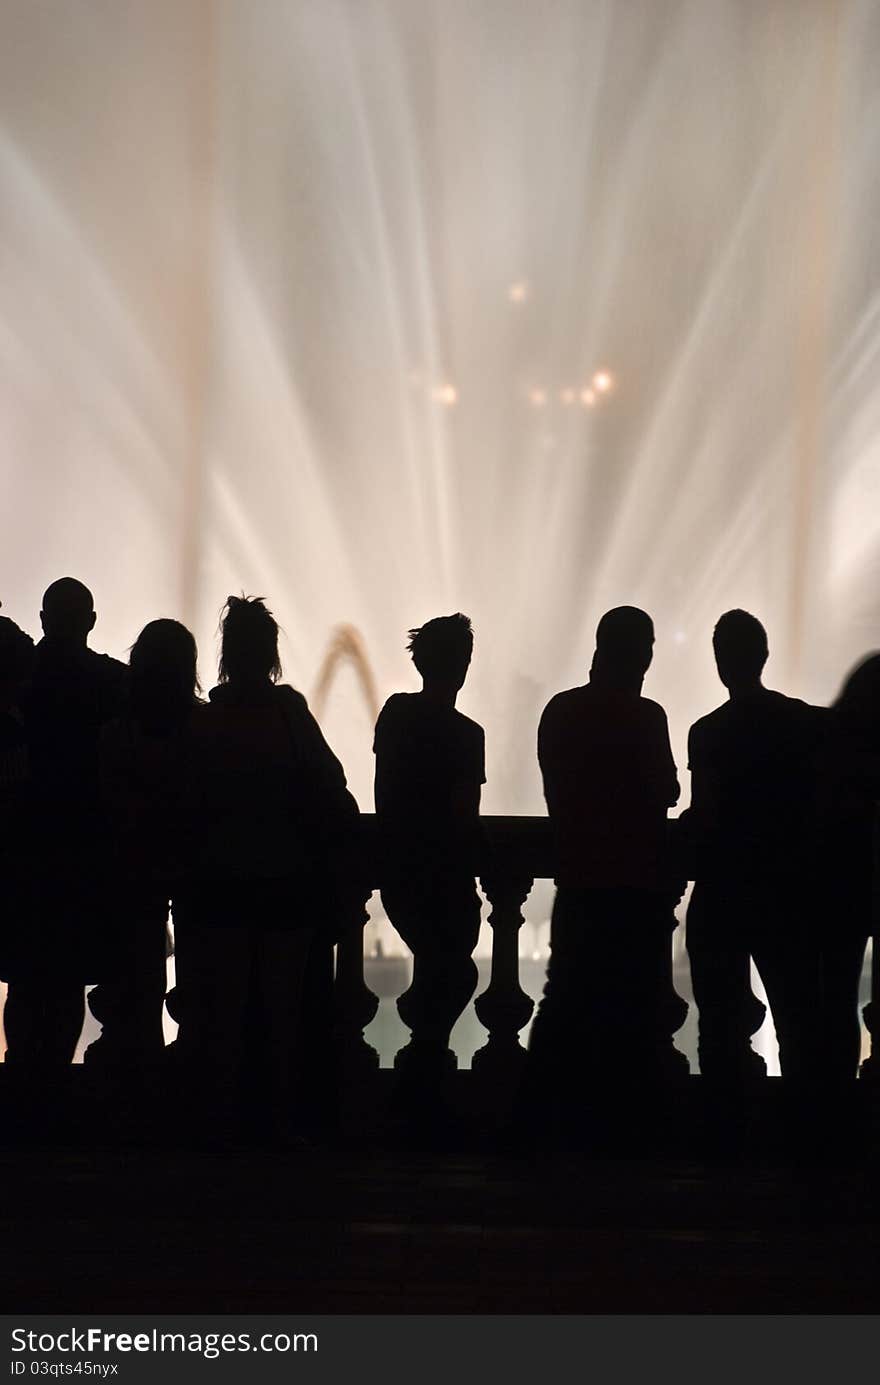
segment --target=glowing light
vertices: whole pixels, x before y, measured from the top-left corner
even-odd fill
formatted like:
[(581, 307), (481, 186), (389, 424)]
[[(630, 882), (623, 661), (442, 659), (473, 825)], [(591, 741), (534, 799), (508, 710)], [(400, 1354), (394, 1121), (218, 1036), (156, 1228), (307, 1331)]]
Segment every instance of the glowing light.
[(606, 393), (612, 389), (614, 382), (613, 377), (608, 371), (603, 369), (596, 372), (593, 377), (592, 382), (594, 389), (601, 393)]
[(537, 387), (529, 390), (529, 400), (533, 407), (542, 407), (546, 405), (547, 401), (547, 390)]
[(594, 406), (596, 401), (596, 394), (592, 388), (583, 388), (580, 393), (580, 397), (581, 401), (585, 407), (590, 408)]
[(570, 405), (574, 403), (576, 398), (576, 393), (574, 389), (570, 388), (566, 388), (560, 391), (560, 399), (563, 404)]
[(452, 406), (458, 401), (458, 392), (454, 385), (448, 384), (444, 384), (433, 389), (432, 396), (434, 400), (448, 407)]
[(510, 302), (514, 304), (521, 304), (525, 302), (529, 295), (529, 285), (527, 281), (523, 280), (519, 280), (510, 284), (507, 295)]

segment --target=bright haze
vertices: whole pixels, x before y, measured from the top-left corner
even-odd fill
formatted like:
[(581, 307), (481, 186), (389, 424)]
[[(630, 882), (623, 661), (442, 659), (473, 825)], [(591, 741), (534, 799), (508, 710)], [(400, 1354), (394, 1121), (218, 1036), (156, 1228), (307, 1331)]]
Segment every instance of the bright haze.
[[(230, 592), (264, 595), (285, 629), (285, 676), (310, 696), (338, 625), (367, 654), (379, 695), (417, 685), (404, 648), (408, 627), (462, 609), (476, 627), (476, 657), (458, 705), (487, 726), (486, 810), (524, 812), (541, 807), (533, 737), (548, 695), (585, 677), (597, 618), (609, 605), (641, 604), (654, 616), (658, 645), (645, 690), (666, 704), (680, 762), (688, 723), (722, 699), (709, 647), (714, 619), (732, 605), (755, 611), (770, 632), (769, 684), (826, 701), (856, 656), (880, 643), (880, 9), (874, 0), (608, 0), (217, 0), (5, 0), (0, 21), (0, 595), (6, 612), (35, 633), (42, 588), (67, 572), (91, 585), (99, 613), (93, 644), (123, 655), (145, 621), (160, 614), (184, 618), (200, 639), (202, 680), (211, 685), (218, 611)], [(321, 715), (364, 809), (371, 806), (371, 725), (365, 678), (343, 656)]]

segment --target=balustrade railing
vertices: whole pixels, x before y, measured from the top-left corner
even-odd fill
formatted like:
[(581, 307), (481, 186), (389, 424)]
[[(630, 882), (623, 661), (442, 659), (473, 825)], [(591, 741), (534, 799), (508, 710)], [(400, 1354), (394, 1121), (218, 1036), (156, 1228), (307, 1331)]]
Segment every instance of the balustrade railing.
[[(521, 986), (519, 971), (519, 934), (524, 921), (523, 909), (535, 881), (554, 877), (554, 846), (549, 820), (542, 816), (482, 816), (482, 857), (479, 862), (478, 881), (491, 909), (487, 918), (493, 935), (489, 985), (474, 998), (476, 1016), (487, 1032), (486, 1041), (473, 1056), (472, 1067), (491, 1081), (503, 1081), (516, 1074), (525, 1052), (519, 1036), (533, 1014), (534, 1002)], [(376, 1014), (380, 1002), (365, 982), (362, 928), (354, 928), (338, 943), (335, 988), (336, 1027), (341, 1057), (362, 1072), (379, 1066), (379, 1056), (364, 1037), (364, 1031)], [(873, 947), (871, 1002), (863, 1014), (867, 1030), (872, 1032), (872, 1017), (880, 1014), (880, 814), (878, 808), (874, 850)], [(372, 864), (380, 861), (378, 822), (373, 815), (364, 814), (361, 820), (365, 858)], [(683, 1024), (687, 1008), (682, 1000), (680, 1007), (670, 1007), (670, 1038)], [(870, 1056), (862, 1065), (863, 1077), (877, 1077), (877, 1061)], [(672, 980), (672, 948), (669, 944), (669, 992), (674, 991)], [(372, 883), (377, 891), (381, 882), (377, 877)]]
[[(486, 1042), (474, 1054), (471, 1067), (491, 1084), (505, 1084), (515, 1079), (526, 1052), (519, 1037), (532, 1015), (535, 1003), (519, 983), (519, 934), (524, 922), (523, 908), (536, 880), (555, 877), (554, 842), (548, 818), (536, 816), (487, 816), (481, 818), (482, 840), (477, 879), (489, 905), (488, 921), (492, 935), (490, 979), (487, 987), (474, 998), (476, 1016), (487, 1032)], [(365, 982), (362, 928), (353, 928), (337, 946), (335, 1009), (340, 1057), (350, 1056), (357, 1069), (379, 1067), (379, 1057), (364, 1037), (364, 1031), (376, 1013), (379, 1003)], [(361, 817), (364, 855), (369, 864), (380, 861), (378, 822), (373, 814)], [(680, 1028), (688, 1011), (684, 1001), (669, 1007), (669, 1039)], [(668, 984), (672, 993), (672, 947), (670, 938)], [(373, 883), (376, 891), (382, 882), (376, 877)]]
[[(486, 1039), (473, 1055), (472, 1068), (491, 1086), (503, 1089), (517, 1078), (526, 1052), (520, 1037), (535, 1010), (535, 1002), (520, 983), (519, 934), (525, 920), (523, 910), (536, 880), (552, 879), (555, 873), (554, 844), (550, 823), (545, 816), (482, 816), (477, 878), (488, 903), (492, 943), (489, 982), (474, 998), (473, 1007), (479, 1023), (486, 1029)], [(316, 957), (311, 990), (320, 991), (315, 1008), (325, 1037), (331, 1013), (337, 1067), (355, 1081), (367, 1077), (380, 1066), (379, 1055), (364, 1035), (381, 1003), (366, 982), (362, 929), (370, 919), (365, 907), (359, 920), (338, 939), (333, 960), (329, 943)], [(880, 1015), (880, 809), (878, 805), (874, 837), (871, 999), (863, 1014), (865, 1025), (873, 1040), (875, 1016)], [(365, 906), (381, 885), (381, 836), (376, 816), (364, 813), (359, 820), (359, 859), (366, 867)], [(688, 1007), (674, 990), (672, 964), (672, 940), (670, 934), (666, 975), (658, 979), (668, 988), (668, 1041), (682, 1027)], [(861, 1065), (861, 1076), (879, 1082), (878, 1057), (871, 1053)], [(759, 1026), (764, 1007), (755, 1000), (754, 1012), (745, 1016), (750, 1034)], [(332, 987), (332, 1007), (326, 1003)]]

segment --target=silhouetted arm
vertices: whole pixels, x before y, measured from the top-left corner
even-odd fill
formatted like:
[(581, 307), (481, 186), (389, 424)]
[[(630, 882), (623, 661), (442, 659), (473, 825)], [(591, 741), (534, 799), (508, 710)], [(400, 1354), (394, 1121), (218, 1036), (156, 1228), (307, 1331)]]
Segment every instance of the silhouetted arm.
[(469, 764), (465, 765), (465, 772), (455, 785), (451, 797), (451, 809), (456, 818), (466, 823), (473, 823), (479, 816), (482, 784), (485, 780), (485, 738), (481, 728), (478, 736), (474, 735), (474, 742)]
[(674, 807), (680, 796), (680, 786), (670, 741), (666, 715), (662, 708), (658, 708), (661, 725), (661, 735), (658, 741), (659, 754), (658, 776), (657, 780), (661, 801), (667, 807)]
[(537, 754), (542, 776), (545, 800), (547, 804), (549, 814), (553, 816), (559, 807), (558, 762), (558, 737), (556, 712), (553, 699), (544, 709), (539, 723), (537, 743)]
[(691, 778), (691, 801), (687, 817), (689, 838), (693, 847), (703, 847), (716, 829), (718, 817), (718, 798), (715, 777), (712, 772), (710, 759), (707, 755), (700, 723), (696, 723), (690, 730), (688, 740), (688, 761)]
[(481, 793), (481, 786), (462, 780), (457, 783), (451, 798), (451, 807), (455, 819), (470, 823), (474, 818), (479, 817)]
[(341, 826), (350, 823), (359, 816), (359, 809), (356, 801), (348, 789), (343, 767), (327, 743), (303, 696), (295, 692), (288, 711), (298, 767), (303, 777), (303, 785), (310, 797), (310, 805), (316, 819), (326, 826), (337, 824)]
[(381, 817), (386, 813), (388, 805), (387, 786), (388, 767), (387, 760), (387, 741), (386, 732), (387, 722), (386, 703), (381, 710), (375, 726), (373, 746), (375, 760), (374, 775), (374, 806), (376, 814)]
[(707, 791), (708, 787), (705, 763), (702, 757), (699, 736), (696, 726), (692, 726), (689, 732), (688, 741), (688, 766), (691, 777), (691, 794), (690, 811), (697, 819), (705, 813), (707, 806)]

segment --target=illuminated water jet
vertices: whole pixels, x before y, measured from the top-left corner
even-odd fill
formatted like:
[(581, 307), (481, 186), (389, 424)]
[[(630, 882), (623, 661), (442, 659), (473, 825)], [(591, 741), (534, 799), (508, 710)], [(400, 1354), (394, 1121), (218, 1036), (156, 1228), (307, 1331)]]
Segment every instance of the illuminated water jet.
[[(5, 7), (0, 58), (0, 424), (4, 449), (4, 609), (33, 629), (43, 587), (61, 571), (79, 572), (96, 590), (99, 644), (121, 655), (150, 616), (179, 615), (195, 626), (209, 684), (218, 610), (229, 590), (265, 592), (286, 629), (285, 672), (300, 687), (312, 686), (332, 630), (345, 623), (361, 631), (374, 659), (377, 698), (412, 683), (404, 632), (435, 613), (463, 608), (476, 622), (477, 652), (461, 704), (488, 727), (487, 809), (525, 811), (542, 806), (533, 746), (539, 709), (553, 690), (583, 677), (601, 609), (631, 600), (652, 610), (659, 634), (649, 690), (667, 705), (680, 762), (688, 723), (720, 699), (708, 642), (715, 616), (732, 604), (755, 608), (772, 633), (771, 680), (818, 700), (832, 696), (848, 663), (880, 638), (877, 361), (880, 356), (880, 275), (870, 233), (880, 211), (873, 79), (880, 59), (880, 13), (866, 0), (794, 7), (559, 1), (550, 25), (538, 0), (451, 0), (138, 6), (91, 21), (58, 2), (58, 25), (24, 4)], [(354, 663), (341, 661), (321, 714), (363, 806), (371, 804), (370, 716)]]

